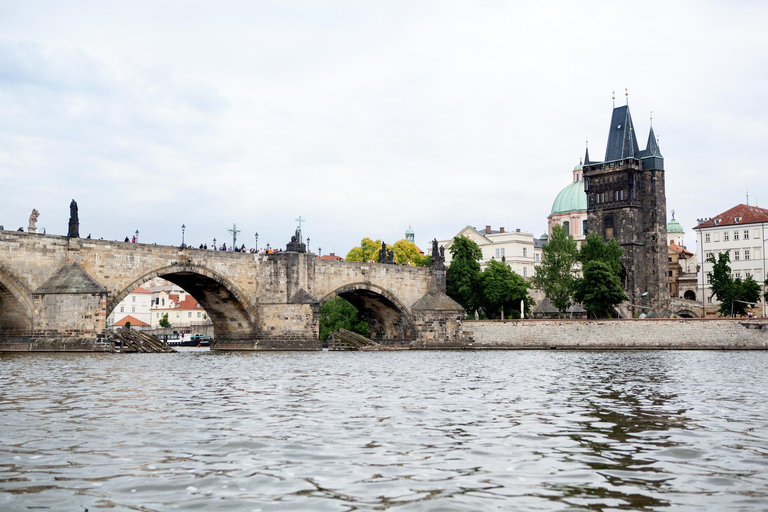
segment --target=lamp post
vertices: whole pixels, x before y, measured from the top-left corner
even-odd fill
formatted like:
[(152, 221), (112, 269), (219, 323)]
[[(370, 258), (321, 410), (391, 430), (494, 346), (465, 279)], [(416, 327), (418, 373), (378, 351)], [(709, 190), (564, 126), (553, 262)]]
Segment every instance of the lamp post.
[(307, 237), (307, 248), (306, 246), (307, 252), (310, 252), (310, 239), (311, 238)]
[(185, 246), (185, 231), (186, 227), (183, 223), (181, 227), (182, 231), (182, 241), (181, 248), (184, 248)]
[(318, 256), (322, 256), (322, 250), (320, 246), (318, 249)]
[(362, 254), (361, 256), (361, 260), (364, 264), (366, 262), (365, 253), (365, 249), (366, 245), (364, 241), (362, 243), (361, 241)]
[(135, 232), (135, 238), (137, 244), (139, 241), (139, 231), (138, 228)]
[(258, 232), (256, 232), (255, 235), (255, 251), (258, 252)]
[(213, 250), (217, 250), (216, 239), (214, 236), (213, 241)]

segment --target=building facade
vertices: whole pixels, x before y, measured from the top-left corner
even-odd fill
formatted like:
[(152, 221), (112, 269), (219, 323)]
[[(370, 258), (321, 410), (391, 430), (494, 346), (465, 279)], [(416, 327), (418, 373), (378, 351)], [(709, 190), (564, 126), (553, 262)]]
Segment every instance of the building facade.
[(548, 236), (551, 236), (553, 226), (560, 225), (565, 227), (568, 233), (577, 241), (578, 247), (586, 237), (587, 227), (587, 196), (584, 190), (583, 173), (583, 165), (581, 161), (573, 170), (573, 182), (561, 190), (554, 202), (548, 219)]
[(203, 325), (209, 325), (211, 322), (206, 312), (198, 302), (190, 295), (182, 290), (177, 293), (170, 292), (165, 290), (161, 290), (153, 293), (151, 313), (151, 327), (154, 329), (161, 327), (159, 324), (164, 315), (168, 313), (168, 320), (173, 328), (186, 328)]
[(624, 251), (622, 259), (625, 273), (623, 277), (624, 288), (632, 304), (646, 305), (660, 315), (669, 313), (668, 259), (664, 160), (651, 126), (646, 149), (641, 151), (638, 146), (629, 107), (625, 105), (613, 109), (605, 157), (602, 162), (590, 162), (588, 151), (583, 165), (584, 188), (587, 195), (587, 221), (588, 233), (597, 233), (607, 240), (614, 238)]
[[(138, 287), (125, 297), (115, 308), (110, 314), (108, 318), (108, 325), (113, 326), (125, 326), (125, 321), (131, 321), (131, 327), (148, 327), (150, 323), (152, 292), (142, 287)], [(129, 315), (132, 319), (126, 320)]]
[[(717, 298), (712, 296), (711, 287), (707, 275), (712, 272), (712, 264), (706, 261), (711, 254), (716, 260), (718, 254), (728, 251), (730, 255), (730, 265), (733, 277), (744, 279), (749, 275), (762, 285), (766, 277), (765, 243), (768, 236), (768, 209), (741, 204), (709, 219), (700, 219), (700, 223), (694, 228), (700, 249), (698, 254), (700, 269), (698, 280), (702, 304), (716, 306)], [(760, 305), (763, 316), (768, 316), (764, 298)]]
[[(535, 276), (535, 267), (541, 260), (541, 241), (529, 233), (525, 233), (518, 229), (512, 232), (506, 231), (504, 227), (494, 231), (489, 224), (484, 230), (479, 230), (468, 225), (456, 235), (466, 237), (478, 244), (482, 253), (481, 266), (484, 267), (490, 260), (496, 260), (504, 262), (515, 272), (523, 277), (529, 278)], [(445, 265), (450, 265), (451, 259), (450, 248), (453, 242), (453, 238), (449, 240), (438, 241), (438, 245), (443, 246), (445, 250)]]

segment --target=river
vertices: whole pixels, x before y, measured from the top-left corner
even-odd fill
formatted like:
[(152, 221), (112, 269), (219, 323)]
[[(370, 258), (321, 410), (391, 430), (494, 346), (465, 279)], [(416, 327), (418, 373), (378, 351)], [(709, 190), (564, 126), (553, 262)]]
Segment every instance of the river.
[(517, 510), (535, 511), (696, 510), (768, 510), (768, 352), (664, 351), (642, 352), (519, 351), (228, 353), (193, 350), (170, 354), (0, 354), (0, 510), (145, 510), (348, 511), (355, 510), (440, 511)]

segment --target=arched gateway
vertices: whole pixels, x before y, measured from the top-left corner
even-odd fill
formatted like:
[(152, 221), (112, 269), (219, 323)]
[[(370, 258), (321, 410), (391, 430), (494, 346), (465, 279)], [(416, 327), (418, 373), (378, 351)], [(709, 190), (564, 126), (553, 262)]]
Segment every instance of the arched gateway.
[(227, 252), (0, 231), (0, 350), (94, 350), (105, 347), (96, 341), (104, 334), (107, 316), (118, 303), (134, 289), (154, 277), (161, 277), (176, 284), (192, 295), (208, 312), (214, 325), (215, 342), (212, 348), (223, 350), (317, 350), (321, 348), (319, 340), (319, 307), (333, 296), (342, 296), (356, 306), (369, 321), (374, 339), (395, 343), (456, 343), (460, 337), (464, 310), (444, 294), (445, 269), (321, 260), (308, 253), (285, 252), (269, 255)]

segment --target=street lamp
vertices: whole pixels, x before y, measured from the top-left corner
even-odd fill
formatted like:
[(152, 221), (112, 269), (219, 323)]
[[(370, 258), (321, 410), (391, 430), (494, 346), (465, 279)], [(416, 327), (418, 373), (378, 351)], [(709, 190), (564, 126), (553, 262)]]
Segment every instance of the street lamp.
[(213, 241), (213, 249), (216, 250), (217, 250), (216, 239), (214, 236)]
[(138, 228), (135, 232), (135, 238), (137, 244), (139, 241), (139, 231)]
[(258, 252), (258, 232), (256, 232), (255, 235), (255, 251)]
[(365, 249), (366, 245), (364, 241), (361, 242), (362, 251), (361, 260), (364, 264), (366, 259), (365, 256)]
[(320, 246), (318, 249), (318, 256), (322, 256), (322, 250)]
[(185, 231), (186, 227), (183, 223), (181, 227), (182, 231), (182, 242), (181, 247), (184, 248), (185, 246)]
[(307, 237), (307, 252), (310, 252), (310, 239), (311, 238)]

